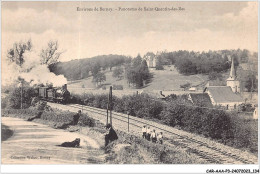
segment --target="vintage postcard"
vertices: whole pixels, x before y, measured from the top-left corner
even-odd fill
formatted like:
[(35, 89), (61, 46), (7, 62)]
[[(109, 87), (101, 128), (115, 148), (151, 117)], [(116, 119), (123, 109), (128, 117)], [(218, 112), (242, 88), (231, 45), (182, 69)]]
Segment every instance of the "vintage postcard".
[[(100, 168), (106, 164), (152, 164), (160, 168), (159, 172), (173, 172), (174, 167), (193, 164), (200, 165), (201, 169), (193, 169), (205, 173), (259, 173), (258, 158), (258, 1), (231, 1), (227, 2), (205, 1), (139, 1), (114, 2), (88, 1), (1, 1), (2, 22), (1, 31), (2, 36), (1, 45), (1, 164), (5, 166), (21, 164), (60, 164), (64, 165), (79, 164), (83, 165), (99, 164)], [(168, 164), (172, 171), (164, 171), (162, 164)], [(195, 172), (184, 166), (180, 172)], [(210, 167), (216, 164), (230, 164), (225, 167)], [(145, 166), (149, 169), (142, 172), (153, 172), (158, 170)], [(250, 164), (251, 167), (238, 166), (242, 164)], [(130, 172), (135, 169), (128, 168)], [(100, 172), (99, 168), (94, 171)]]

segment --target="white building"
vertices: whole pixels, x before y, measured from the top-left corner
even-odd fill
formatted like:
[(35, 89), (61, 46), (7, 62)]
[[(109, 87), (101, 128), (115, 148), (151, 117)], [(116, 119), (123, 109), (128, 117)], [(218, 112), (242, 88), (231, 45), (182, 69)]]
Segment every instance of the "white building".
[(144, 58), (147, 62), (147, 64), (149, 68), (155, 68), (157, 64), (157, 59), (156, 55), (152, 54), (147, 54)]

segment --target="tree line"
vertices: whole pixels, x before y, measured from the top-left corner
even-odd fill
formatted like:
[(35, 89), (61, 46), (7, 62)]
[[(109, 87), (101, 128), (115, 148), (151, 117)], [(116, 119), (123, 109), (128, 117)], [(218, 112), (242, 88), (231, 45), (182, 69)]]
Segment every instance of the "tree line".
[(63, 74), (67, 79), (72, 80), (77, 80), (86, 78), (91, 76), (95, 77), (94, 80), (95, 82), (99, 83), (101, 79), (105, 79), (101, 76), (103, 76), (102, 71), (107, 71), (105, 70), (112, 71), (113, 66), (114, 67), (119, 66), (123, 64), (131, 61), (131, 58), (121, 55), (115, 55), (109, 54), (111, 55), (102, 55), (89, 58), (73, 60), (66, 62), (58, 62), (52, 65), (50, 68), (51, 71), (58, 75)]
[[(239, 63), (244, 63), (248, 62), (249, 56), (250, 54), (248, 50), (244, 49), (245, 50), (238, 49), (236, 50), (222, 50), (218, 51), (198, 52), (182, 50), (170, 52), (165, 51), (157, 53), (157, 58), (158, 66), (163, 65), (175, 65), (175, 66), (181, 74), (189, 75), (190, 74), (207, 74), (211, 72), (221, 72), (225, 71), (229, 69), (231, 64), (231, 59), (233, 58), (235, 62), (235, 66), (239, 66)], [(253, 55), (256, 56), (258, 55)]]

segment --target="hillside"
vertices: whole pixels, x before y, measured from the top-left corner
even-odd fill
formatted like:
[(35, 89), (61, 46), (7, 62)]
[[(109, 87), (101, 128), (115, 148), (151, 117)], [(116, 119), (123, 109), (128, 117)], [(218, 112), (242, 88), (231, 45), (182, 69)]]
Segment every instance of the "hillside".
[[(153, 75), (152, 81), (141, 89), (139, 90), (157, 91), (161, 90), (168, 91), (178, 91), (182, 90), (179, 86), (187, 83), (191, 83), (191, 86), (195, 86), (200, 84), (206, 81), (207, 79), (207, 75), (200, 75), (202, 74), (192, 75), (186, 76), (178, 73), (174, 66), (165, 66), (165, 70), (150, 70), (150, 71)], [(80, 80), (74, 81), (70, 81), (68, 84), (68, 89), (72, 92), (80, 93), (85, 92), (91, 90), (89, 91), (95, 92), (92, 90), (96, 88), (94, 83), (92, 83), (92, 77), (88, 77), (88, 78)], [(103, 84), (104, 87), (105, 85), (107, 90), (110, 85), (122, 85), (125, 92), (121, 91), (124, 93), (133, 93), (134, 89), (136, 92), (136, 89), (130, 88), (127, 83), (126, 79), (117, 80), (116, 78), (112, 77), (112, 71), (104, 71), (104, 72), (106, 76), (106, 80)], [(99, 93), (101, 92), (99, 89)]]
[(97, 71), (110, 69), (116, 66), (122, 65), (126, 62), (130, 61), (130, 58), (127, 57), (122, 55), (115, 55), (109, 54), (111, 55), (105, 55), (97, 56), (90, 58), (86, 58), (73, 60), (66, 62), (59, 62), (50, 66), (49, 69), (50, 67), (51, 72), (53, 72), (57, 75), (62, 74), (69, 80), (76, 80), (83, 79), (89, 77), (92, 73)]

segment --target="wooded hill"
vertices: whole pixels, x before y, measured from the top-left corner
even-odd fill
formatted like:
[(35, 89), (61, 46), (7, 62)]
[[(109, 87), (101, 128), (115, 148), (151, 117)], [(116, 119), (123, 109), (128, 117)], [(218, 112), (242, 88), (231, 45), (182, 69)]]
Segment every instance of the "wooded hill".
[(101, 70), (113, 69), (111, 68), (117, 66), (118, 66), (131, 61), (131, 58), (121, 55), (115, 55), (109, 54), (111, 55), (103, 55), (92, 57), (93, 58), (88, 58), (73, 60), (66, 62), (60, 62), (53, 64), (49, 66), (50, 70), (56, 74), (57, 75), (62, 74), (69, 80), (77, 80), (81, 79), (86, 78), (94, 74), (96, 74)]

